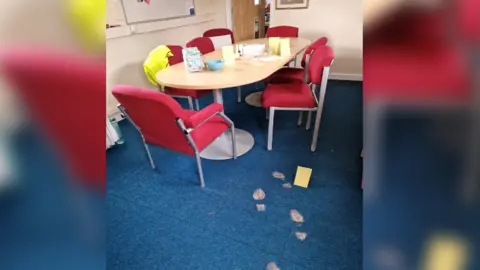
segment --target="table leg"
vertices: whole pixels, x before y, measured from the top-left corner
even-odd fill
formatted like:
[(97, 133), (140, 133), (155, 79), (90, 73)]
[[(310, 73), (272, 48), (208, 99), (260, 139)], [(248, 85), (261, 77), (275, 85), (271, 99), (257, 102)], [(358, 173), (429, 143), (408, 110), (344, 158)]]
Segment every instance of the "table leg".
[(214, 89), (213, 92), (213, 97), (215, 102), (221, 104), (223, 104), (223, 100), (222, 89)]
[[(220, 136), (200, 153), (200, 156), (203, 158), (213, 160), (225, 160), (233, 158), (232, 147), (232, 139), (231, 132), (232, 131), (228, 130)], [(253, 148), (254, 143), (254, 139), (252, 135), (248, 132), (241, 129), (235, 128), (235, 140), (237, 152), (237, 156), (240, 156), (246, 153)], [(213, 92), (214, 101), (219, 104), (223, 104), (223, 98), (221, 89), (214, 89)]]

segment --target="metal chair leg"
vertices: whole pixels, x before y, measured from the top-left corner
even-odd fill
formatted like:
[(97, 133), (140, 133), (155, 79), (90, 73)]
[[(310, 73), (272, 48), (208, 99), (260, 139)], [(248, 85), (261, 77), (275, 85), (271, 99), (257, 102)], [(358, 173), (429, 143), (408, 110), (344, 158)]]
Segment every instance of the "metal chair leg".
[(148, 146), (145, 141), (143, 137), (142, 135), (142, 137), (144, 146), (149, 159), (150, 164), (153, 170), (154, 168), (155, 170), (155, 165), (150, 152)]
[(233, 158), (236, 159), (237, 157), (236, 141), (235, 132), (235, 128), (233, 124), (232, 124), (230, 128), (232, 140), (232, 150)]
[(303, 119), (303, 111), (301, 111), (300, 110), (298, 119), (297, 124), (299, 126), (301, 126)]
[(319, 129), (322, 115), (324, 102), (326, 93), (326, 85), (325, 87), (321, 87), (320, 92), (317, 111), (314, 125), (314, 129), (312, 138), (311, 149), (312, 152), (315, 152), (317, 144), (318, 136)]
[(189, 105), (190, 110), (194, 110), (193, 102), (191, 97), (187, 97)]
[(196, 110), (199, 111), (200, 109), (199, 103), (198, 99), (195, 99)]
[(144, 147), (148, 156), (150, 164), (153, 170), (154, 168), (155, 170), (155, 165), (150, 152), (148, 146), (145, 141), (145, 139), (139, 128), (135, 123), (130, 117), (127, 113), (125, 109), (120, 104), (116, 106), (118, 107), (118, 108), (121, 112), (127, 119), (135, 128), (140, 133)]
[(241, 89), (241, 87), (237, 87), (237, 102), (240, 103), (242, 98)]
[(232, 138), (232, 154), (234, 159), (238, 158), (237, 157), (236, 141), (235, 132), (235, 128), (234, 123), (231, 119), (226, 116), (224, 112), (221, 112), (220, 115), (224, 120), (228, 122), (230, 126), (230, 130)]
[(307, 116), (306, 129), (307, 130), (309, 130), (311, 126), (311, 123), (312, 111), (309, 111)]
[(199, 178), (201, 187), (205, 187), (204, 177), (203, 175), (203, 171), (201, 163), (200, 154), (196, 151), (195, 153), (197, 166)]
[(382, 105), (374, 104), (366, 107), (364, 110), (363, 124), (364, 130), (364, 150), (363, 164), (364, 198), (364, 203), (369, 203), (378, 198), (381, 184), (379, 177), (381, 176), (380, 155), (380, 148), (384, 143), (384, 130), (381, 128), (384, 121), (384, 109)]
[(268, 132), (267, 149), (270, 151), (272, 149), (273, 133), (274, 115), (274, 108), (269, 108), (269, 121)]

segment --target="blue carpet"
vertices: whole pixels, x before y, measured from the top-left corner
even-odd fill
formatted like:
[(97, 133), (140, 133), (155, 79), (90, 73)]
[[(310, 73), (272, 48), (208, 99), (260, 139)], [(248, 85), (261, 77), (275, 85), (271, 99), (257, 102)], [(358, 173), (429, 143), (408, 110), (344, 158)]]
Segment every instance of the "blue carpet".
[[(314, 154), (309, 151), (312, 132), (296, 126), (297, 112), (279, 112), (275, 117), (273, 151), (266, 151), (267, 122), (264, 109), (251, 107), (244, 103), (235, 103), (235, 89), (224, 90), (225, 110), (239, 128), (249, 131), (255, 137), (255, 146), (251, 151), (235, 160), (219, 161), (203, 160), (206, 188), (199, 187), (194, 158), (154, 146), (150, 148), (158, 169), (151, 170), (140, 138), (135, 129), (126, 121), (119, 123), (126, 143), (108, 150), (107, 159), (108, 235), (107, 267), (113, 269), (263, 269), (269, 261), (275, 261), (281, 269), (361, 269), (362, 259), (362, 193), (360, 188), (362, 164), (359, 154), (362, 148), (362, 98), (361, 83), (353, 82), (330, 81), (327, 92), (317, 150)], [(276, 170), (283, 172), (291, 183), (298, 165), (314, 168), (309, 189), (298, 188), (288, 189), (282, 188), (282, 181), (272, 178), (271, 173)], [(257, 187), (266, 191), (266, 212), (257, 212), (252, 194)], [(304, 225), (298, 226), (291, 221), (289, 215), (290, 209), (297, 209), (305, 218)], [(295, 231), (302, 231), (308, 234), (304, 243), (295, 238)], [(208, 96), (199, 102), (204, 106), (212, 102), (212, 98)], [(243, 87), (243, 95), (256, 91), (251, 87)]]

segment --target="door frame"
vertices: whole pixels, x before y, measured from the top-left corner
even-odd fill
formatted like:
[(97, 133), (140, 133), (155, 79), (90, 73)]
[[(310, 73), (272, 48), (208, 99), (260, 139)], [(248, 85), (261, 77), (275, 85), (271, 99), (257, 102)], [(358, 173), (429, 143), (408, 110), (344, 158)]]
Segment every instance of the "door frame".
[(226, 24), (227, 28), (233, 31), (233, 18), (232, 14), (233, 14), (232, 4), (232, 0), (226, 0)]
[[(233, 11), (232, 0), (225, 0), (226, 2), (226, 17), (225, 15), (226, 21), (226, 28), (231, 29), (229, 30), (233, 31)], [(265, 28), (265, 19), (262, 20), (264, 20), (264, 25), (263, 25)], [(267, 33), (263, 33), (265, 37), (266, 34)], [(263, 2), (261, 0), (259, 1)], [(262, 15), (265, 16), (265, 14)], [(266, 0), (265, 1), (266, 3)]]

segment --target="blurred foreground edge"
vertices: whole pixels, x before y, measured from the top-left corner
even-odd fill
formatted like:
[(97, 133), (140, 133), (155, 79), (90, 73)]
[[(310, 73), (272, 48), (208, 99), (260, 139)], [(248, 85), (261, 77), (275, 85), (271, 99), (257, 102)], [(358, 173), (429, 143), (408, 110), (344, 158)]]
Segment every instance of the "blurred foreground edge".
[(106, 150), (105, 130), (106, 116), (105, 110), (106, 86), (106, 67), (104, 59), (95, 59), (79, 53), (63, 52), (46, 48), (10, 47), (2, 47), (0, 51), (0, 67), (7, 81), (11, 83), (24, 105), (29, 111), (35, 124), (44, 131), (54, 150), (65, 162), (70, 176), (81, 184), (101, 191), (105, 191), (105, 178), (106, 170), (105, 166)]

